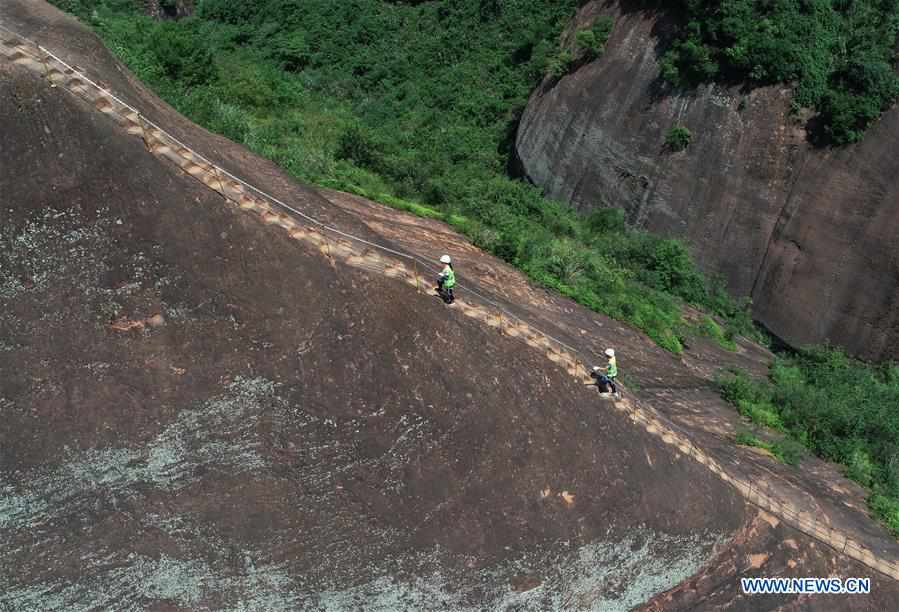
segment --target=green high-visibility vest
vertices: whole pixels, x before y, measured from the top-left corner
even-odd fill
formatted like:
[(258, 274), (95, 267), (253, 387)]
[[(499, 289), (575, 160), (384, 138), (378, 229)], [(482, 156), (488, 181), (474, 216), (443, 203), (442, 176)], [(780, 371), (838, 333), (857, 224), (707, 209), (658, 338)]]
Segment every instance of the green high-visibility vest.
[(442, 272), (444, 279), (444, 287), (448, 289), (454, 287), (455, 283), (455, 275), (453, 269), (448, 265), (446, 265)]
[(618, 371), (617, 366), (617, 362), (615, 357), (610, 357), (607, 370), (607, 375), (609, 378), (613, 378), (617, 377)]

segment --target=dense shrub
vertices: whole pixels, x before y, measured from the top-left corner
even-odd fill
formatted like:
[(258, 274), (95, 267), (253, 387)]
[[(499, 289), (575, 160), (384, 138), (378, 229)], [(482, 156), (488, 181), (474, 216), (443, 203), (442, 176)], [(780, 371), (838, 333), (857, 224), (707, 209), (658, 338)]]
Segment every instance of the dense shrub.
[(547, 65), (547, 74), (551, 77), (558, 79), (565, 75), (570, 71), (574, 61), (574, 57), (571, 52), (566, 49), (563, 49), (550, 59)]
[(683, 242), (668, 239), (657, 241), (650, 252), (646, 269), (652, 279), (649, 284), (663, 291), (677, 295), (692, 303), (701, 304), (705, 302), (707, 290), (705, 280), (697, 270)]
[(670, 129), (666, 135), (665, 142), (666, 147), (675, 152), (684, 150), (688, 147), (692, 140), (692, 134), (689, 129), (683, 126), (675, 126)]
[[(143, 80), (190, 118), (272, 159), (300, 179), (355, 192), (401, 209), (448, 222), (484, 248), (520, 268), (537, 282), (640, 329), (666, 350), (679, 352), (688, 333), (702, 333), (731, 348), (734, 332), (752, 333), (748, 301), (732, 301), (719, 280), (702, 277), (683, 244), (626, 228), (623, 210), (601, 207), (583, 216), (566, 206), (544, 199), (536, 188), (505, 176), (517, 114), (558, 46), (559, 34), (579, 2), (546, 0), (523, 3), (460, 0), (448, 3), (308, 0), (299, 5), (287, 0), (202, 0), (198, 5), (199, 18), (159, 24), (138, 14), (143, 3), (126, 0), (57, 0), (58, 4), (89, 21), (113, 49)], [(683, 0), (684, 15), (702, 13), (702, 19), (687, 24), (662, 64), (667, 78), (686, 81), (735, 76), (760, 82), (797, 81), (797, 102), (818, 106), (833, 141), (854, 141), (896, 95), (896, 81), (882, 47), (895, 33), (880, 19), (893, 9), (870, 1), (763, 2)], [(843, 463), (848, 475), (871, 489), (870, 506), (899, 533), (899, 367), (868, 367), (833, 351), (818, 350), (779, 358), (765, 382), (734, 373), (721, 378), (721, 393), (751, 420), (785, 433), (788, 437), (765, 447), (786, 462), (799, 461), (803, 444), (822, 457)], [(601, 50), (612, 24), (599, 19), (586, 34), (576, 34), (576, 48)], [(682, 318), (683, 301), (703, 307), (728, 321), (725, 330), (710, 316), (691, 329)], [(846, 43), (845, 56), (833, 60), (830, 44), (838, 33)], [(847, 32), (833, 19), (854, 19), (859, 31)], [(573, 60), (570, 54), (555, 59), (567, 68)], [(690, 143), (688, 131), (674, 142)], [(822, 22), (837, 29), (821, 32)]]
[(705, 315), (696, 327), (698, 334), (712, 339), (718, 344), (728, 350), (736, 351), (737, 347), (732, 330), (726, 330), (719, 325), (712, 317)]
[(173, 22), (163, 22), (153, 29), (148, 43), (148, 47), (168, 78), (190, 87), (209, 83), (216, 75), (211, 51), (193, 27), (194, 21), (185, 21), (177, 24)]
[(200, 0), (197, 4), (197, 8), (198, 16), (205, 19), (214, 20), (233, 25), (242, 25), (247, 23), (253, 19), (258, 13), (260, 8), (257, 4), (266, 4), (263, 2), (256, 3), (237, 0)]
[(591, 31), (594, 33), (596, 44), (595, 50), (598, 54), (602, 53), (614, 26), (614, 21), (612, 17), (608, 16), (602, 16), (597, 18), (591, 27)]
[(768, 451), (775, 457), (782, 462), (791, 465), (798, 465), (802, 459), (806, 454), (806, 449), (799, 443), (787, 437), (781, 439), (774, 442), (768, 442), (751, 433), (744, 431), (740, 431), (735, 437), (735, 443), (744, 446), (750, 446), (764, 449)]
[(377, 171), (383, 155), (382, 149), (375, 140), (373, 136), (362, 127), (354, 125), (348, 128), (339, 138), (337, 152), (337, 157), (351, 162), (363, 168)]
[(614, 23), (613, 19), (608, 16), (604, 16), (597, 19), (591, 27), (582, 29), (577, 31), (575, 37), (575, 48), (582, 55), (585, 60), (592, 60), (602, 55), (605, 49), (605, 45), (612, 30)]
[(596, 35), (592, 29), (584, 29), (576, 32), (575, 42), (578, 49), (593, 56), (598, 51), (598, 44)]
[(52, 4), (56, 4), (60, 9), (73, 14), (84, 20), (88, 21), (95, 16), (97, 10), (102, 9), (113, 10), (120, 13), (127, 13), (142, 9), (143, 7), (141, 0), (57, 0)]
[(899, 91), (899, 79), (893, 69), (893, 53), (899, 21), (899, 3), (891, 0), (773, 0), (762, 2), (751, 0), (678, 0), (667, 7), (681, 19), (674, 42), (661, 59), (661, 74), (667, 81), (683, 86), (718, 79), (747, 81), (754, 84), (795, 83), (795, 106), (817, 108), (824, 131), (816, 136), (840, 145), (860, 139), (864, 131), (895, 99)]
[(799, 442), (821, 457), (844, 465), (848, 476), (869, 489), (871, 507), (883, 518), (893, 531), (899, 533), (899, 367), (893, 364), (874, 366), (851, 359), (839, 350), (819, 348), (779, 357), (773, 366), (769, 380), (755, 380), (741, 372), (730, 372), (722, 376), (719, 383), (722, 396), (755, 422), (787, 432), (793, 441), (792, 447), (784, 441), (780, 452), (785, 455), (797, 453), (795, 446)]
[(597, 208), (588, 213), (586, 220), (587, 228), (592, 232), (596, 234), (601, 234), (609, 232), (622, 232), (625, 228), (625, 215), (624, 210), (617, 208)]
[(606, 16), (598, 18), (590, 27), (580, 29), (575, 32), (573, 50), (561, 49), (555, 55), (548, 58), (546, 72), (551, 78), (558, 79), (570, 72), (581, 64), (594, 60), (604, 52), (606, 43), (614, 25), (613, 18)]
[[(201, 0), (197, 5), (198, 18), (156, 23), (116, 0), (95, 0), (89, 20), (114, 51), (162, 96), (191, 118), (269, 158), (300, 179), (363, 194), (394, 206), (447, 221), (485, 249), (522, 269), (536, 281), (593, 308), (636, 325), (667, 350), (681, 351), (685, 335), (697, 332), (682, 319), (682, 300), (707, 308), (751, 332), (747, 311), (697, 272), (684, 244), (627, 229), (621, 209), (601, 208), (586, 215), (542, 197), (536, 188), (506, 176), (516, 119), (578, 5), (577, 0), (484, 4), (477, 0), (442, 3), (393, 3), (377, 0), (335, 3), (330, 0), (307, 0), (301, 8), (288, 0), (267, 0), (252, 3), (229, 0)], [(602, 18), (576, 37), (576, 53), (600, 52), (612, 29), (612, 19)], [(559, 71), (567, 70), (575, 58), (566, 49), (554, 57)], [(733, 330), (712, 336), (724, 344)]]
[(790, 465), (798, 465), (807, 454), (807, 449), (799, 442), (789, 437), (785, 437), (771, 444), (770, 451), (781, 461)]

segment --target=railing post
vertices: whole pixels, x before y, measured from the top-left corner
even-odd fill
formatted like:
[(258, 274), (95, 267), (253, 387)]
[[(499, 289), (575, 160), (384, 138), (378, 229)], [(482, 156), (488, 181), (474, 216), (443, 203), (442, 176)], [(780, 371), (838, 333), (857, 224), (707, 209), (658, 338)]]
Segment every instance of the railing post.
[(40, 53), (40, 60), (42, 65), (44, 69), (44, 76), (50, 84), (51, 88), (55, 88), (56, 86), (50, 78), (50, 70), (48, 61), (48, 57), (46, 54)]
[(145, 121), (142, 114), (138, 112), (137, 115), (138, 126), (140, 127), (141, 131), (141, 137), (146, 147), (149, 152), (153, 153), (152, 148), (147, 132), (146, 128)]
[(224, 185), (219, 172), (218, 167), (213, 164), (209, 164), (212, 169), (219, 186), (219, 191), (226, 200), (230, 200), (224, 188)]
[[(673, 436), (676, 443), (679, 436), (696, 458), (703, 457), (707, 467), (711, 461), (720, 474), (733, 481), (732, 473), (747, 477), (749, 502), (756, 495), (758, 505), (768, 511), (777, 508), (781, 517), (787, 522), (792, 520), (795, 528), (820, 541), (828, 541), (843, 554), (855, 559), (874, 569), (888, 567), (894, 579), (899, 565), (886, 562), (861, 543), (853, 540), (853, 551), (848, 550), (849, 539), (846, 532), (822, 521), (816, 515), (804, 511), (775, 495), (776, 487), (762, 477), (758, 483), (737, 468), (726, 471), (676, 426), (667, 427), (661, 419), (655, 421), (662, 434)], [(88, 92), (100, 94), (96, 101), (108, 102), (113, 105), (114, 114), (119, 114), (114, 103), (122, 104), (112, 93), (110, 86), (100, 81), (92, 81), (83, 69), (72, 66), (34, 42), (0, 26), (18, 39), (24, 40), (21, 51), (29, 57), (29, 69), (38, 63), (51, 88), (57, 88), (51, 77), (52, 72), (58, 72), (61, 87), (89, 100)], [(576, 350), (532, 328), (524, 321), (510, 314), (515, 323), (516, 335), (529, 343), (536, 337), (546, 344), (548, 354), (558, 363), (573, 364), (575, 376), (589, 378), (590, 368), (581, 361)], [(188, 151), (187, 145), (178, 145), (175, 138), (155, 125), (151, 131), (146, 127), (152, 123), (135, 109), (131, 109), (135, 114), (139, 133), (146, 148), (153, 154), (154, 148), (178, 150), (182, 147)], [(251, 197), (241, 181), (231, 183), (236, 199), (232, 198), (224, 184), (221, 170), (210, 162), (205, 162), (212, 171), (219, 192), (226, 200), (240, 202), (244, 195)], [(648, 412), (638, 407), (636, 401), (627, 401), (626, 407), (633, 419), (648, 423), (653, 419)], [(308, 229), (319, 233), (325, 245), (324, 251), (329, 260), (335, 262), (330, 240), (325, 230), (312, 225)], [(417, 259), (412, 257), (416, 291), (423, 294), (422, 280)], [(498, 313), (500, 334), (507, 335), (506, 326), (511, 324), (501, 307)], [(251, 201), (266, 202), (268, 212), (272, 214), (270, 197), (259, 190), (259, 196), (252, 196)], [(472, 305), (480, 317), (489, 322), (489, 306)], [(838, 537), (844, 537), (843, 546), (838, 548)], [(336, 238), (339, 247), (346, 244), (341, 238)], [(70, 82), (76, 79), (79, 84), (71, 88)], [(372, 249), (367, 253), (376, 255), (379, 251)], [(371, 258), (379, 262), (379, 256)], [(198, 164), (202, 169), (204, 162)], [(828, 529), (828, 535), (822, 535)]]
[(324, 230), (321, 234), (326, 246), (327, 251), (326, 255), (333, 263), (333, 257), (331, 251), (330, 242)]

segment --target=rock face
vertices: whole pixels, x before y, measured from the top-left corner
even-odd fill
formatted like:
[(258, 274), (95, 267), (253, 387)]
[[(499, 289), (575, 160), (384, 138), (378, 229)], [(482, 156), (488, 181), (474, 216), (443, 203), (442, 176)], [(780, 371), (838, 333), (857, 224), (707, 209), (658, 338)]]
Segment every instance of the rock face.
[[(899, 309), (894, 305), (899, 294), (899, 158), (891, 152), (899, 137), (899, 110), (890, 110), (859, 144), (839, 150), (816, 149), (807, 142), (804, 124), (789, 115), (790, 91), (772, 86), (746, 91), (736, 87), (704, 86), (687, 94), (668, 93), (659, 79), (658, 55), (668, 28), (660, 13), (633, 8), (634, 3), (609, 0), (585, 4), (575, 20), (582, 27), (604, 13), (615, 17), (615, 26), (603, 56), (555, 83), (545, 83), (533, 95), (521, 121), (516, 148), (526, 175), (552, 198), (569, 202), (581, 210), (610, 205), (625, 209), (631, 222), (642, 228), (687, 240), (705, 271), (724, 275), (734, 295), (752, 297), (755, 317), (777, 335), (794, 345), (827, 342), (837, 344), (866, 359), (899, 358)], [(676, 124), (686, 126), (694, 136), (688, 150), (676, 154), (664, 148), (665, 133)]]
[(145, 0), (145, 13), (150, 16), (160, 19), (175, 19), (190, 16), (194, 11), (194, 4), (193, 0), (170, 0), (166, 1), (158, 0)]
[[(453, 309), (380, 271), (348, 266), (252, 216), (147, 147), (99, 106), (50, 83), (15, 51), (21, 45), (3, 33), (0, 46), (0, 420), (0, 610), (60, 612), (103, 610), (365, 610), (370, 612), (517, 610), (630, 610), (644, 601), (650, 610), (784, 609), (806, 604), (798, 595), (748, 601), (740, 591), (740, 577), (873, 576), (870, 598), (819, 598), (814, 610), (899, 610), (899, 585), (746, 502), (733, 486), (665, 441), (656, 428), (639, 426), (538, 351), (459, 312), (464, 294)], [(757, 488), (803, 506), (883, 559), (899, 559), (896, 541), (862, 512), (865, 492), (818, 464), (800, 479), (788, 468), (732, 445), (732, 412), (708, 385), (706, 364), (726, 359), (721, 351), (673, 357), (634, 331), (527, 284), (522, 275), (479, 251), (436, 221), (411, 218), (344, 194), (310, 189), (246, 150), (192, 124), (136, 82), (82, 26), (41, 1), (7, 0), (0, 4), (0, 23), (74, 62), (191, 148), (331, 227), (395, 249), (452, 253), (465, 280), (590, 355), (597, 346), (628, 346), (623, 366), (647, 384), (639, 403), (672, 416), (720, 467), (750, 475)], [(768, 358), (744, 344), (740, 363), (766, 363)]]
[[(728, 485), (700, 463), (675, 455), (662, 440), (620, 416), (597, 418), (597, 395), (544, 356), (396, 280), (345, 265), (250, 216), (145, 146), (145, 142), (83, 99), (50, 82), (11, 51), (19, 43), (4, 31), (0, 40), (0, 420), (0, 610), (67, 612), (94, 610), (432, 610), (567, 609), (573, 595), (611, 602), (602, 609), (628, 609), (690, 577), (757, 513)], [(380, 240), (364, 223), (241, 148), (190, 123), (130, 78), (88, 31), (43, 2), (8, 0), (0, 4), (0, 24), (67, 58), (202, 154), (328, 225), (371, 241)]]

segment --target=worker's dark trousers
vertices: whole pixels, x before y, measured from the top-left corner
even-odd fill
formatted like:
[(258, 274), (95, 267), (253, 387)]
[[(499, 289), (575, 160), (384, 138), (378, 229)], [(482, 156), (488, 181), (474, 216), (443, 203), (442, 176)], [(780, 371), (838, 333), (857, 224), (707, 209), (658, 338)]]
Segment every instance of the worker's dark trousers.
[(444, 302), (448, 304), (453, 303), (454, 299), (453, 288), (446, 288), (443, 282), (439, 280), (437, 289)]
[(602, 375), (599, 380), (600, 384), (607, 385), (611, 389), (611, 393), (617, 393), (617, 387), (614, 381), (614, 377), (611, 378), (605, 375)]

